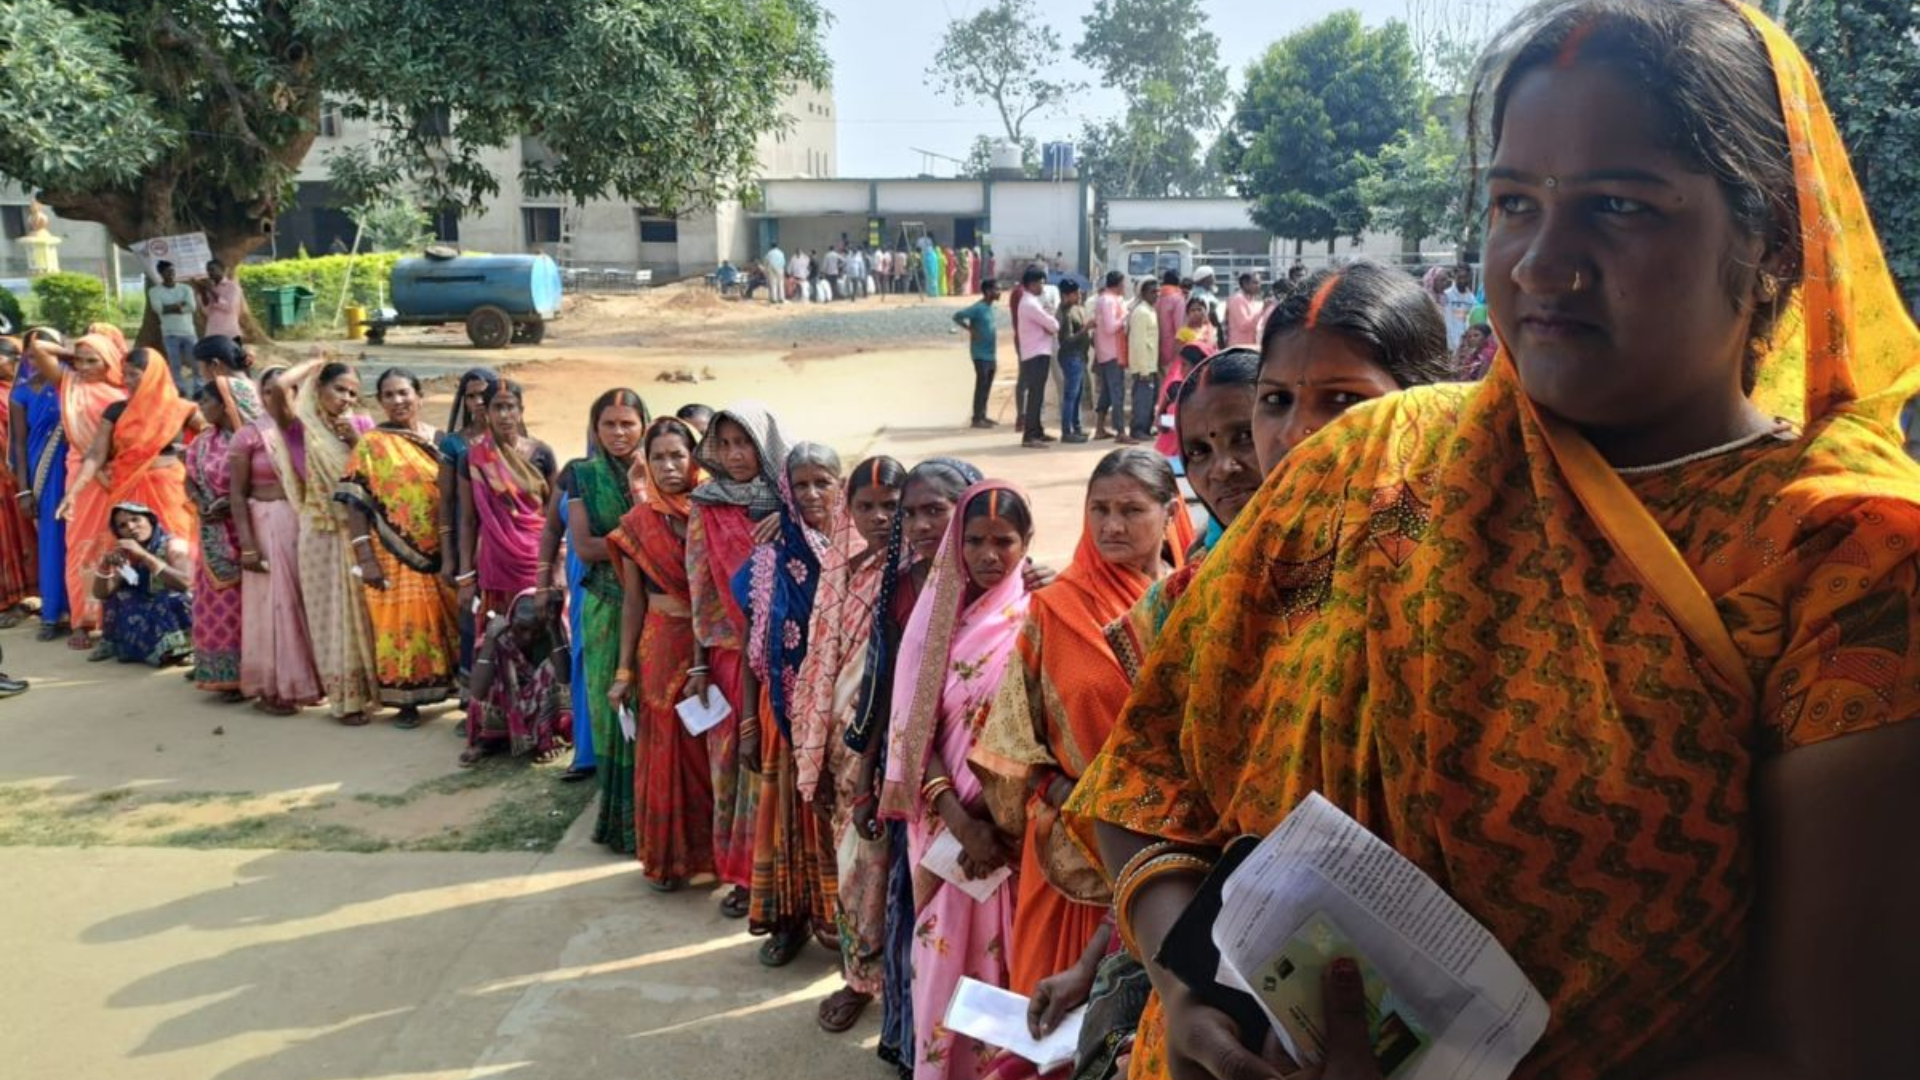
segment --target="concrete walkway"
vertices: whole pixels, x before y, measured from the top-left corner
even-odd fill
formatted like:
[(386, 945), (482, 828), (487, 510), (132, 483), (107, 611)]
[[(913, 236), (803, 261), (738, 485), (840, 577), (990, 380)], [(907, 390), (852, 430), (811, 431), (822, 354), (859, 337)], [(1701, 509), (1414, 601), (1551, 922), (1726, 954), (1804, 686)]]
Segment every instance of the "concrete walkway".
[(652, 895), (629, 861), (609, 858), (584, 840), (589, 814), (555, 853), (540, 856), (14, 848), (0, 851), (0, 874), (10, 884), (0, 943), (10, 973), (0, 994), (0, 1073), (18, 1080), (342, 1080), (346, 1078), (727, 1078), (777, 1073), (798, 1080), (891, 1076), (874, 1053), (878, 1007), (847, 1035), (828, 1036), (815, 1023), (816, 1002), (839, 985), (834, 957), (815, 947), (783, 971), (762, 969), (743, 923), (723, 920), (704, 888), (670, 896)]

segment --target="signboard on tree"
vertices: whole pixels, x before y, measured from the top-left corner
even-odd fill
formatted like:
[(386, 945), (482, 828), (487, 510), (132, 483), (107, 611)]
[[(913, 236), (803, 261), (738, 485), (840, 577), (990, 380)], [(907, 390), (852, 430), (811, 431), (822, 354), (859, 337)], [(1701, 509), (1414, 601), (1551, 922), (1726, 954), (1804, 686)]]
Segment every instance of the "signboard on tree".
[(157, 264), (162, 261), (172, 262), (178, 280), (196, 280), (206, 277), (206, 264), (213, 258), (204, 232), (195, 232), (181, 235), (157, 237), (141, 241), (133, 246), (133, 253), (143, 260), (146, 273), (153, 278), (159, 278)]

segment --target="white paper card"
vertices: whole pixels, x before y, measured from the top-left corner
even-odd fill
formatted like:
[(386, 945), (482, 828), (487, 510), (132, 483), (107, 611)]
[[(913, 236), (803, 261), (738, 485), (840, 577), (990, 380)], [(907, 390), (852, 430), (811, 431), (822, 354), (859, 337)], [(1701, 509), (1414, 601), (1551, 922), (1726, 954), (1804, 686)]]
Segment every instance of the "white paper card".
[(131, 565), (123, 564), (118, 569), (118, 574), (127, 585), (137, 587), (139, 583), (139, 574)]
[(1221, 953), (1221, 982), (1253, 992), (1289, 1052), (1304, 1063), (1318, 1060), (1312, 1048), (1299, 1045), (1253, 984), (1309, 920), (1319, 917), (1340, 931), (1431, 1039), (1391, 1074), (1393, 1080), (1496, 1080), (1509, 1076), (1543, 1033), (1550, 1015), (1547, 1003), (1502, 945), (1434, 880), (1318, 793), (1308, 796), (1248, 857), (1224, 883), (1222, 909), (1211, 934)]
[(731, 715), (731, 708), (724, 695), (716, 688), (709, 686), (704, 703), (699, 696), (691, 696), (680, 701), (676, 706), (676, 711), (689, 735), (701, 735), (720, 724)]
[(630, 704), (623, 703), (616, 712), (620, 729), (627, 742), (632, 742), (636, 739), (637, 727), (636, 719)]
[(922, 859), (921, 866), (957, 887), (977, 902), (985, 902), (1011, 876), (1012, 868), (1003, 865), (984, 878), (969, 878), (959, 862), (963, 849), (956, 835), (949, 831), (944, 831), (929, 846)]
[(950, 1003), (943, 1023), (948, 1030), (1005, 1050), (1033, 1063), (1044, 1073), (1073, 1062), (1086, 1012), (1084, 1005), (1068, 1013), (1055, 1030), (1042, 1039), (1036, 1040), (1030, 1035), (1027, 1022), (1029, 998), (963, 976)]

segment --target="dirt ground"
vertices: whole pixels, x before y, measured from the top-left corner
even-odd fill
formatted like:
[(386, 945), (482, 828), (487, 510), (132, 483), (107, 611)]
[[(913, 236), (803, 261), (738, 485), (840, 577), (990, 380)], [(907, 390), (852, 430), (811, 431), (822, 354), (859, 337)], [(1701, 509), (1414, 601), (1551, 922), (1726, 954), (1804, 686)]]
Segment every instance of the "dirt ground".
[[(0, 940), (15, 976), (0, 986), (0, 1073), (9, 1077), (261, 1080), (642, 1075), (733, 1078), (773, 1060), (794, 1080), (891, 1075), (873, 1054), (878, 1009), (844, 1037), (819, 1032), (813, 1006), (837, 984), (833, 958), (817, 949), (780, 973), (760, 969), (743, 925), (720, 920), (705, 888), (663, 898), (646, 889), (635, 864), (590, 843), (586, 785), (560, 785), (552, 770), (511, 766), (462, 772), (452, 710), (430, 710), (421, 729), (341, 728), (316, 711), (284, 720), (214, 703), (173, 672), (96, 665), (23, 629), (3, 633), (7, 672), (34, 685), (0, 708), (0, 868), (11, 897)], [(589, 402), (614, 385), (638, 389), (654, 411), (751, 399), (771, 403), (791, 437), (830, 442), (849, 463), (881, 451), (910, 464), (936, 454), (961, 456), (1034, 495), (1039, 558), (1063, 566), (1078, 537), (1084, 479), (1109, 444), (1026, 452), (1009, 425), (984, 434), (965, 427), (972, 379), (963, 337), (947, 332), (959, 300), (895, 299), (824, 307), (735, 303), (684, 289), (634, 297), (577, 299), (543, 345), (480, 354), (453, 331), (399, 331), (381, 348), (340, 342), (324, 347), (374, 370), (399, 364), (440, 380), (478, 362), (504, 367), (527, 386), (530, 426), (567, 458), (583, 450)], [(1013, 364), (1005, 326), (995, 416), (1010, 420)]]

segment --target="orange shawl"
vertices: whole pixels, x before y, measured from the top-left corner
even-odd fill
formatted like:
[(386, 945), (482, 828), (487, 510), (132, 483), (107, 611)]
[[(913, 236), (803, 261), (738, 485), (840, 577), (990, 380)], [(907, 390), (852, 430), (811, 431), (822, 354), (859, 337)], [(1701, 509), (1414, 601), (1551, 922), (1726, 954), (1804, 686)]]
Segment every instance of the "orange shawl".
[(145, 350), (147, 363), (138, 385), (112, 429), (112, 447), (97, 486), (76, 493), (68, 537), (81, 568), (91, 568), (114, 543), (108, 528), (112, 507), (132, 501), (152, 508), (167, 532), (182, 543), (192, 544), (198, 532), (198, 519), (185, 492), (184, 464), (176, 459), (162, 462), (159, 457), (171, 448), (198, 406), (180, 397), (163, 358), (154, 350)]

